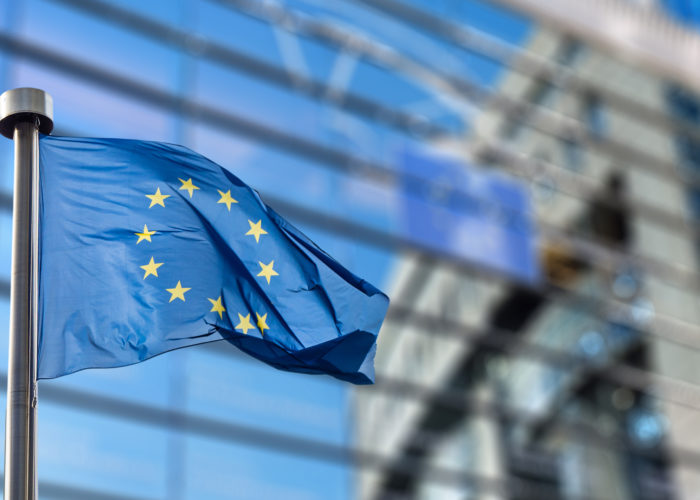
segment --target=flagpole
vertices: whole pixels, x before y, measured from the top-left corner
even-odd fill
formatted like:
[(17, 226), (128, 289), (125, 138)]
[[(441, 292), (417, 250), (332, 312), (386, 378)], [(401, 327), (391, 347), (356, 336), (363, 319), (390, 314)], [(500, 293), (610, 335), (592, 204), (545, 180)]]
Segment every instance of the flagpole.
[(49, 134), (53, 127), (53, 101), (50, 95), (39, 89), (27, 88), (19, 88), (5, 91), (0, 97), (0, 133), (8, 138), (14, 139), (14, 182), (11, 289), (7, 399), (5, 442), (5, 477), (4, 500), (35, 500), (37, 495), (36, 456), (36, 411), (37, 393), (36, 382), (38, 273), (39, 133)]

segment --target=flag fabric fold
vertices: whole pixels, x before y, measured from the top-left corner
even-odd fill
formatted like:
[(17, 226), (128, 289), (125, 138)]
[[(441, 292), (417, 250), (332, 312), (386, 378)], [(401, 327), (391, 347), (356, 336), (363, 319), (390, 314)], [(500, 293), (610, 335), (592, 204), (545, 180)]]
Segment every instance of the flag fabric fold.
[(147, 141), (44, 136), (40, 137), (39, 314), (38, 377), (42, 379), (57, 377), (88, 368), (106, 368), (133, 364), (173, 349), (219, 340), (229, 341), (245, 352), (279, 369), (308, 373), (324, 373), (358, 384), (373, 383), (373, 362), (377, 335), (387, 310), (389, 299), (372, 285), (352, 274), (259, 199), (258, 194), (229, 172), (199, 154), (181, 146)]

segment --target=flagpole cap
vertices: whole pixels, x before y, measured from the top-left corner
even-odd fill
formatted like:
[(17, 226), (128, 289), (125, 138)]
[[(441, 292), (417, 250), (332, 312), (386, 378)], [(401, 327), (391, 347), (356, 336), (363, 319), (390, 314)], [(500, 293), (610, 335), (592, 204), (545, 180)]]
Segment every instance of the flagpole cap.
[(37, 119), (39, 132), (43, 134), (50, 134), (53, 128), (53, 100), (50, 94), (40, 89), (24, 87), (8, 90), (0, 95), (0, 134), (11, 139), (14, 133), (15, 125), (20, 122)]

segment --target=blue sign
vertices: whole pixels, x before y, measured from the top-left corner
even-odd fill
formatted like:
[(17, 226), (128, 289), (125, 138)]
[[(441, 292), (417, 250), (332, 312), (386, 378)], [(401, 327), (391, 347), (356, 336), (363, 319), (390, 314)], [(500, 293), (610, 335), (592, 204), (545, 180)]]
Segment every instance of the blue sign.
[(539, 267), (536, 249), (536, 240), (527, 188), (520, 183), (499, 173), (480, 170), (450, 158), (411, 151), (401, 154), (401, 197), (400, 224), (402, 235), (415, 243), (448, 256), (458, 258), (491, 268), (530, 282), (537, 280), (539, 276)]

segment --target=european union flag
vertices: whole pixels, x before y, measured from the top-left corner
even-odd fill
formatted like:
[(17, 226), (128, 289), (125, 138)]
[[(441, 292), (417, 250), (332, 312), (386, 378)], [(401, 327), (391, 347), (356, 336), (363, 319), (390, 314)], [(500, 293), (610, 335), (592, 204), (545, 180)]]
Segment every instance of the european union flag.
[(229, 172), (204, 157), (180, 146), (146, 141), (41, 136), (40, 143), (40, 256), (38, 378), (53, 378), (88, 368), (121, 366), (136, 363), (170, 350), (222, 339), (277, 368), (298, 372), (325, 373), (357, 384), (372, 383), (377, 334), (388, 307), (388, 298), (373, 286), (348, 271), (260, 200), (257, 193)]

